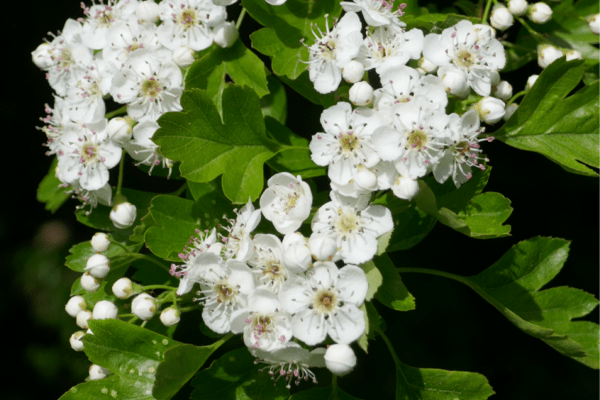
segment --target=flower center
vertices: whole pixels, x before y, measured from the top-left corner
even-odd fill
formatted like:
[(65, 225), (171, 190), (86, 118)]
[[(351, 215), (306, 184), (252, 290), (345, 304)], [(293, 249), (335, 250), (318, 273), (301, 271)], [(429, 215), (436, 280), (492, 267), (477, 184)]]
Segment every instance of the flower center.
[(471, 149), (469, 143), (465, 141), (461, 142), (459, 142), (455, 147), (456, 151), (461, 155), (464, 156), (468, 156), (468, 153), (469, 155)]
[(218, 296), (217, 302), (221, 304), (222, 303), (228, 304), (232, 302), (237, 294), (237, 290), (225, 283), (221, 283), (216, 285), (214, 289)]
[(335, 229), (344, 235), (351, 233), (359, 229), (359, 216), (352, 210), (346, 210), (343, 208), (348, 208), (350, 207), (338, 208), (338, 217), (336, 220), (334, 225)]
[(419, 130), (415, 130), (410, 133), (408, 137), (407, 150), (410, 148), (416, 149), (420, 151), (425, 147), (428, 141), (427, 136), (423, 131)]
[(59, 67), (63, 69), (67, 69), (74, 63), (71, 57), (71, 53), (70, 49), (64, 48), (63, 47), (59, 60)]
[(320, 53), (321, 51), (321, 56), (323, 59), (331, 61), (336, 59), (335, 49), (336, 47), (336, 43), (334, 39), (330, 38), (329, 39), (329, 40), (321, 42), (320, 41), (319, 47)]
[(338, 136), (338, 141), (340, 145), (341, 149), (343, 153), (352, 153), (357, 147), (359, 143), (359, 139), (353, 133), (353, 131), (349, 131), (344, 133), (340, 133)]
[(471, 66), (475, 64), (475, 57), (472, 53), (465, 49), (458, 51), (454, 60), (454, 64), (459, 67), (465, 68), (469, 69)]
[(141, 47), (138, 43), (134, 43), (127, 47), (127, 52), (130, 53), (140, 48)]
[(336, 295), (333, 291), (329, 290), (321, 290), (316, 293), (314, 298), (313, 305), (314, 309), (319, 312), (328, 314), (332, 312), (338, 305), (338, 300)]
[(91, 144), (88, 144), (84, 145), (81, 157), (82, 163), (86, 163), (85, 164), (89, 163), (93, 161), (97, 158), (97, 149), (95, 145)]
[(140, 91), (144, 96), (149, 97), (153, 99), (157, 97), (161, 90), (160, 86), (158, 82), (155, 78), (152, 77), (142, 83), (142, 86)]
[(179, 22), (183, 26), (185, 30), (187, 30), (193, 26), (196, 22), (196, 11), (190, 8), (188, 8), (179, 14), (178, 19), (178, 24)]

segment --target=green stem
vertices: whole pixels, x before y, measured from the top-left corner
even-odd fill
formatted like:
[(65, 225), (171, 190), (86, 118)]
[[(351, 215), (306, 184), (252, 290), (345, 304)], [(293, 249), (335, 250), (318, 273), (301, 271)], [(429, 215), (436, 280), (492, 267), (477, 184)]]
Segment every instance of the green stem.
[(165, 285), (149, 285), (147, 286), (143, 286), (143, 290), (145, 291), (153, 289), (163, 289), (171, 291), (173, 291), (177, 290), (177, 288)]
[(439, 276), (455, 280), (460, 282), (466, 285), (471, 287), (470, 282), (463, 277), (442, 271), (423, 268), (396, 268), (397, 272), (401, 274), (402, 273), (422, 273)]
[(148, 320), (145, 321), (144, 320), (140, 326), (143, 327), (141, 328), (145, 327), (146, 323), (147, 325)]
[(513, 17), (518, 20), (526, 29), (538, 43), (543, 42), (547, 42), (543, 35), (542, 35), (536, 31), (521, 17), (515, 17), (517, 16)]
[(170, 194), (173, 196), (178, 197), (185, 191), (188, 186), (187, 181), (181, 186), (181, 187), (172, 193)]
[(115, 245), (123, 249), (127, 253), (131, 253), (131, 250), (126, 247), (126, 246), (119, 242), (113, 239), (110, 239), (110, 243)]
[(380, 335), (386, 344), (388, 348), (396, 366), (398, 370), (399, 371), (404, 375), (402, 371), (401, 364), (401, 363), (395, 351), (391, 342), (387, 336), (386, 336), (382, 330), (378, 329), (377, 330), (378, 334)]
[(125, 114), (127, 113), (127, 106), (124, 106), (114, 111), (110, 112), (105, 115), (106, 120), (110, 119), (115, 116)]
[(138, 319), (139, 318), (134, 316), (135, 317), (131, 318), (128, 322), (127, 320), (127, 323), (135, 323)]
[(487, 0), (486, 7), (483, 15), (480, 22), (482, 23), (486, 23), (490, 13), (492, 2), (492, 0)]
[(128, 318), (135, 317), (135, 315), (130, 313), (126, 313), (128, 314), (122, 314), (118, 315), (118, 317), (119, 319), (124, 318)]
[(117, 185), (116, 196), (120, 196), (121, 195), (123, 179), (124, 169), (124, 161), (126, 152), (124, 151), (123, 150), (120, 163), (119, 170), (118, 181)]
[(506, 104), (507, 106), (511, 104), (516, 100), (522, 96), (523, 96), (528, 92), (525, 90), (520, 92), (519, 92), (514, 95)]
[(197, 309), (203, 308), (202, 307), (202, 305), (197, 305), (193, 306), (181, 308), (179, 310), (181, 313), (193, 311)]
[(165, 265), (159, 261), (150, 256), (144, 254), (134, 253), (130, 253), (124, 255), (113, 257), (113, 259), (126, 258), (126, 257), (138, 259), (143, 259), (153, 263), (168, 272), (170, 271), (170, 267)]
[(520, 45), (510, 42), (506, 41), (502, 41), (503, 46), (506, 47), (512, 48), (529, 52), (536, 52), (536, 50)]
[(332, 398), (335, 399), (337, 398), (337, 376), (336, 374), (332, 374)]
[(245, 16), (247, 12), (245, 8), (242, 8), (242, 10), (239, 16), (235, 26), (238, 31), (240, 27)]

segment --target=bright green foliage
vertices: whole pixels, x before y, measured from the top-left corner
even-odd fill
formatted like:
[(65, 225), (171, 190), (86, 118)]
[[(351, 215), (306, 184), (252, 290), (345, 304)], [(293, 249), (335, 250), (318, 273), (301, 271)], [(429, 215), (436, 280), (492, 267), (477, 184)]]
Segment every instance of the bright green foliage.
[(159, 119), (160, 128), (155, 134), (153, 140), (160, 146), (164, 155), (170, 159), (182, 162), (180, 169), (183, 176), (192, 181), (199, 182), (209, 182), (221, 174), (224, 194), (235, 203), (246, 203), (250, 196), (253, 200), (259, 197), (263, 187), (263, 164), (275, 154), (280, 145), (267, 138), (259, 98), (253, 90), (230, 84), (223, 92), (223, 122), (208, 93), (197, 89), (186, 91), (182, 96), (181, 101), (184, 111), (179, 113), (167, 113)]
[(383, 304), (390, 308), (401, 311), (407, 311), (415, 309), (415, 299), (408, 291), (404, 285), (400, 277), (396, 272), (393, 263), (387, 254), (383, 254), (362, 265), (369, 283), (369, 288), (367, 292), (366, 301), (370, 301), (374, 297)]
[(223, 222), (221, 218), (224, 214), (231, 213), (231, 203), (225, 203), (219, 195), (212, 192), (201, 197), (198, 202), (170, 196), (158, 196), (153, 201), (149, 212), (156, 224), (149, 228), (145, 235), (146, 245), (155, 255), (170, 261), (180, 261), (178, 254), (183, 252), (184, 246), (188, 245), (191, 236), (194, 235), (195, 229), (210, 231), (214, 227)]
[(261, 98), (261, 109), (264, 117), (272, 117), (280, 123), (285, 124), (287, 117), (287, 105), (288, 107), (286, 92), (284, 86), (281, 82), (273, 76), (267, 77), (269, 92), (271, 93)]
[(366, 302), (359, 308), (364, 312), (366, 325), (365, 331), (357, 341), (358, 346), (366, 352), (364, 353), (368, 353), (368, 341), (374, 339), (378, 332), (385, 329), (385, 323), (377, 311), (375, 307), (372, 302)]
[(54, 214), (70, 196), (68, 192), (70, 188), (59, 187), (62, 183), (55, 175), (55, 171), (59, 160), (56, 157), (51, 164), (47, 174), (40, 183), (37, 190), (37, 200), (45, 204), (45, 209)]
[(324, 388), (313, 388), (299, 392), (290, 397), (290, 400), (361, 400), (350, 395), (337, 386), (333, 387), (329, 386)]
[(566, 97), (580, 82), (584, 72), (584, 63), (581, 59), (568, 62), (561, 58), (550, 65), (544, 70), (532, 88), (525, 97), (516, 112), (504, 126), (494, 134), (496, 138), (516, 148), (540, 153), (557, 163), (567, 171), (588, 176), (597, 176), (595, 172), (586, 166), (586, 164), (596, 168), (600, 167), (599, 144), (599, 117), (598, 82), (581, 89), (571, 96)]
[[(87, 261), (92, 255), (96, 254), (91, 245), (91, 241), (85, 241), (74, 246), (68, 251), (71, 253), (66, 259), (65, 265), (75, 272), (84, 272)], [(128, 253), (121, 247), (114, 244), (111, 244), (105, 252), (101, 253), (112, 260), (114, 256), (121, 256)], [(116, 261), (110, 263), (111, 270), (113, 270), (124, 267), (130, 264), (134, 260), (121, 257), (116, 259)], [(141, 245), (128, 246), (131, 252), (136, 253), (141, 247)]]
[(471, 287), (524, 332), (541, 339), (561, 353), (595, 369), (599, 368), (599, 358), (598, 339), (600, 332), (599, 325), (586, 321), (572, 321), (572, 319), (582, 317), (590, 313), (599, 303), (593, 296), (578, 289), (566, 287), (553, 288), (541, 291), (539, 290), (556, 276), (567, 259), (570, 242), (560, 239), (544, 238), (540, 237), (521, 242), (514, 246), (497, 262), (479, 275), (463, 279)]
[(343, 81), (338, 89), (334, 92), (326, 94), (319, 94), (314, 88), (314, 84), (310, 81), (308, 71), (304, 71), (299, 77), (294, 80), (292, 80), (284, 76), (279, 77), (282, 81), (312, 103), (323, 106), (325, 108), (331, 107), (341, 100), (344, 94), (346, 95), (346, 99), (347, 101), (348, 87)]
[(308, 51), (299, 40), (306, 39), (306, 44), (311, 45), (315, 41), (312, 31), (311, 25), (316, 24), (323, 32), (326, 26), (324, 15), (328, 14), (329, 26), (332, 27), (334, 18), (340, 15), (342, 8), (338, 0), (310, 0), (306, 1), (294, 0), (289, 0), (283, 5), (274, 7), (262, 0), (243, 0), (242, 4), (254, 20), (267, 27), (250, 34), (253, 48), (264, 54), (272, 57), (272, 68), (274, 73), (278, 75), (285, 75), (294, 80), (307, 68), (307, 64), (301, 61), (308, 61)]
[(246, 347), (228, 352), (211, 364), (210, 368), (200, 371), (191, 384), (196, 388), (191, 395), (191, 400), (283, 400), (289, 398), (289, 392), (285, 387), (284, 379), (280, 379), (275, 386), (267, 371), (258, 371), (265, 365), (254, 365), (255, 358), (250, 353)]

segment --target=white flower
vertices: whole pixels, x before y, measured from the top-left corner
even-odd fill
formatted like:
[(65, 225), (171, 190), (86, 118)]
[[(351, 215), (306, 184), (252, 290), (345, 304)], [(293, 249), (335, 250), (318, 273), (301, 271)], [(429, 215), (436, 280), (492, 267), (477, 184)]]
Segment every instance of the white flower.
[[(314, 86), (316, 91), (323, 94), (335, 91), (341, 82), (342, 74), (342, 70), (351, 60), (357, 56), (362, 42), (361, 23), (356, 13), (351, 12), (344, 15), (339, 21), (335, 23), (332, 30), (329, 29), (328, 21), (326, 17), (326, 28), (325, 32), (321, 32), (316, 25), (312, 27), (316, 42), (311, 46), (307, 46), (309, 53), (309, 77)], [(315, 26), (320, 34), (315, 33)]]
[(60, 144), (57, 151), (60, 178), (63, 182), (73, 184), (78, 182), (81, 188), (88, 190), (96, 190), (101, 188), (108, 182), (109, 176), (108, 170), (118, 164), (121, 158), (122, 149), (109, 140), (106, 129), (106, 120), (103, 119), (93, 124), (69, 124), (60, 138)]
[(282, 348), (292, 338), (291, 315), (283, 310), (280, 302), (275, 294), (268, 290), (264, 289), (256, 289), (253, 295), (249, 297), (247, 308), (236, 311), (231, 317), (231, 331), (234, 333), (243, 333), (244, 342), (247, 347), (259, 349), (270, 352)]
[(368, 261), (375, 255), (377, 248), (377, 238), (393, 229), (393, 223), (390, 211), (386, 207), (379, 205), (367, 205), (370, 196), (362, 196), (358, 198), (346, 197), (331, 191), (330, 196), (332, 201), (325, 204), (318, 210), (313, 219), (311, 224), (314, 236), (326, 235), (335, 240), (341, 258), (344, 262), (358, 264)]
[(502, 100), (495, 98), (485, 96), (481, 100), (472, 107), (474, 109), (478, 112), (481, 119), (485, 122), (489, 124), (493, 124), (501, 120), (505, 113), (505, 104)]
[(153, 0), (149, 0), (145, 1), (140, 1), (135, 11), (136, 16), (140, 22), (155, 22), (159, 18), (160, 10), (159, 5)]
[(171, 50), (175, 50), (184, 44), (196, 51), (204, 50), (212, 45), (213, 41), (213, 33), (211, 29), (216, 26), (225, 21), (227, 15), (225, 7), (215, 5), (212, 1), (200, 0), (165, 0), (160, 3), (160, 18), (163, 23), (157, 28), (157, 34), (160, 41), (163, 45)]
[(162, 164), (163, 168), (169, 168), (168, 178), (170, 177), (173, 165), (172, 161), (164, 157), (158, 150), (158, 146), (151, 140), (154, 134), (159, 128), (158, 122), (152, 121), (147, 121), (135, 125), (133, 129), (133, 139), (128, 141), (123, 144), (123, 147), (132, 158), (137, 161), (136, 166), (141, 164), (150, 166), (149, 173), (150, 175), (155, 167)]
[(116, 319), (118, 315), (118, 310), (116, 305), (108, 300), (103, 300), (96, 303), (93, 310), (93, 320), (110, 319)]
[(107, 43), (102, 52), (102, 56), (104, 60), (110, 67), (116, 71), (121, 70), (129, 59), (135, 55), (139, 55), (139, 53), (148, 52), (159, 54), (164, 58), (169, 58), (170, 51), (163, 48), (160, 44), (156, 35), (156, 26), (151, 23), (138, 23), (131, 21), (120, 21), (111, 26), (106, 33)]
[(354, 83), (358, 82), (362, 80), (364, 75), (365, 69), (364, 65), (358, 61), (352, 60), (345, 65), (342, 69), (342, 75), (343, 79), (350, 83)]
[[(419, 186), (417, 180), (410, 178), (407, 168), (404, 164), (397, 163), (395, 166), (395, 170), (397, 171), (397, 175), (391, 184), (392, 191), (395, 196), (401, 199), (408, 200), (412, 200), (419, 192)], [(389, 177), (394, 175), (388, 173)]]
[(577, 59), (582, 59), (583, 57), (581, 53), (579, 51), (575, 50), (570, 50), (566, 52), (566, 61), (569, 61)]
[(328, 369), (334, 374), (340, 376), (348, 374), (355, 367), (357, 359), (351, 347), (346, 344), (335, 344), (328, 347), (324, 357), (325, 363)]
[(93, 381), (94, 380), (98, 380), (106, 378), (107, 376), (111, 374), (112, 373), (108, 370), (95, 364), (92, 364), (89, 368), (89, 379)]
[(529, 76), (529, 77), (527, 80), (526, 86), (526, 90), (530, 90), (538, 79), (539, 75), (534, 74), (534, 75)]
[(138, 122), (155, 121), (165, 112), (181, 110), (180, 99), (182, 91), (182, 76), (180, 68), (172, 61), (162, 59), (156, 54), (144, 52), (129, 58), (122, 73), (118, 73), (114, 76), (110, 93), (116, 102), (128, 104), (128, 115)]
[(349, 100), (356, 106), (366, 106), (370, 104), (373, 99), (373, 88), (366, 81), (362, 81), (353, 84), (349, 91)]
[(71, 120), (68, 113), (68, 104), (62, 97), (54, 96), (55, 101), (54, 108), (50, 108), (49, 104), (45, 104), (46, 117), (39, 119), (47, 125), (43, 127), (37, 127), (37, 129), (42, 131), (46, 134), (48, 141), (46, 145), (50, 150), (44, 154), (49, 155), (56, 154), (60, 146), (60, 139), (64, 131), (71, 125), (76, 125)]
[(505, 30), (511, 27), (514, 23), (514, 19), (512, 13), (503, 5), (495, 5), (490, 17), (490, 22), (493, 27), (500, 30)]
[(225, 245), (223, 253), (225, 259), (234, 258), (239, 261), (248, 261), (252, 255), (252, 241), (250, 234), (256, 227), (259, 223), (261, 218), (261, 209), (256, 210), (250, 200), (239, 212), (235, 208), (234, 211), (237, 215), (236, 220), (228, 220), (230, 227), (223, 227), (229, 234), (226, 236), (220, 235)]
[(125, 229), (129, 227), (134, 223), (137, 216), (137, 210), (136, 206), (128, 202), (126, 202), (115, 205), (112, 209), (109, 216), (115, 227), (119, 229)]
[(89, 328), (88, 324), (88, 320), (93, 318), (92, 317), (92, 312), (87, 310), (82, 310), (77, 314), (76, 319), (76, 323), (79, 327), (83, 329), (87, 329)]
[(145, 321), (153, 317), (156, 311), (155, 299), (147, 293), (142, 293), (136, 296), (132, 302), (131, 309), (132, 313), (137, 317)]
[(78, 331), (71, 335), (71, 336), (69, 340), (71, 347), (76, 351), (82, 351), (84, 347), (84, 345), (82, 341), (81, 340), (86, 333), (84, 332), (86, 331)]
[(500, 81), (497, 85), (493, 86), (493, 96), (500, 99), (504, 101), (508, 101), (513, 95), (513, 89), (511, 84), (506, 81)]
[(213, 267), (211, 271), (205, 275), (205, 279), (200, 284), (202, 291), (196, 292), (203, 295), (203, 299), (195, 299), (201, 301), (204, 305), (202, 317), (207, 327), (216, 332), (221, 334), (229, 332), (231, 328), (231, 318), (233, 313), (238, 310), (246, 308), (248, 302), (248, 298), (254, 290), (255, 286), (251, 270), (244, 262), (233, 260), (229, 260), (221, 267)]
[(443, 85), (448, 93), (452, 94), (458, 98), (463, 99), (467, 97), (470, 93), (469, 79), (467, 73), (463, 70), (452, 67), (440, 67), (438, 70), (438, 75), (441, 79)]
[(504, 49), (501, 43), (493, 37), (490, 29), (479, 25), (473, 25), (470, 21), (464, 20), (454, 26), (446, 29), (440, 34), (430, 34), (425, 37), (423, 55), (429, 61), (441, 67), (453, 67), (464, 71), (468, 76), (469, 85), (479, 94), (483, 96), (491, 94), (491, 71), (497, 71), (505, 67), (506, 59)]
[(318, 261), (336, 261), (336, 255), (339, 251), (336, 238), (331, 237), (326, 234), (318, 235), (312, 234), (308, 241), (309, 250), (311, 251), (311, 255)]
[(362, 12), (365, 20), (369, 26), (377, 27), (386, 25), (395, 30), (399, 31), (407, 25), (398, 19), (405, 13), (401, 10), (405, 9), (406, 4), (401, 4), (396, 11), (392, 11), (393, 1), (379, 0), (353, 0), (353, 2), (340, 2), (345, 12)]
[(194, 54), (195, 54), (194, 50), (186, 46), (182, 46), (178, 48), (173, 52), (173, 60), (176, 64), (182, 68), (185, 68), (191, 65), (195, 60)]
[(538, 64), (541, 68), (545, 68), (552, 63), (558, 59), (564, 56), (563, 52), (557, 48), (551, 45), (547, 45), (538, 47)]
[[(90, 215), (91, 211), (99, 204), (110, 206), (112, 205), (112, 189), (107, 182), (102, 188), (95, 190), (88, 190), (81, 188), (78, 182), (77, 182), (72, 185), (70, 192), (84, 203), (75, 207), (79, 210), (83, 209), (87, 206), (90, 206), (90, 210), (86, 211), (86, 215)], [(62, 181), (60, 174), (57, 174), (57, 178)]]
[(519, 105), (516, 103), (512, 103), (507, 106), (506, 105), (505, 114), (503, 118), (506, 121), (508, 121), (513, 114), (515, 113), (518, 108)]
[(94, 254), (87, 260), (85, 269), (83, 270), (88, 271), (93, 276), (100, 279), (104, 278), (110, 271), (110, 260), (105, 256), (101, 254)]
[(540, 2), (529, 7), (527, 14), (530, 19), (534, 22), (538, 24), (544, 24), (549, 21), (552, 17), (552, 10), (546, 3)]
[(79, 296), (74, 296), (70, 298), (65, 307), (65, 309), (70, 316), (72, 317), (76, 317), (79, 312), (83, 310), (86, 310), (86, 303), (83, 297)]
[(112, 141), (121, 145), (121, 146), (128, 142), (132, 138), (132, 134), (133, 130), (132, 125), (133, 120), (128, 117), (124, 118), (120, 117), (110, 119), (107, 127), (107, 131), (108, 135)]
[(312, 264), (311, 252), (308, 246), (308, 239), (298, 232), (293, 232), (285, 235), (285, 236), (282, 242), (283, 252), (283, 263), (289, 268), (293, 270), (304, 271), (309, 268)]
[(129, 279), (124, 277), (117, 280), (112, 286), (112, 290), (115, 296), (122, 300), (126, 299), (130, 297), (134, 294), (133, 282)]
[(528, 3), (524, 0), (509, 0), (508, 3), (508, 11), (515, 16), (520, 16), (524, 15), (527, 10)]
[(254, 248), (253, 257), (247, 262), (253, 267), (253, 271), (257, 277), (257, 282), (266, 288), (272, 291), (276, 294), (279, 293), (281, 287), (287, 280), (296, 279), (298, 274), (302, 273), (304, 270), (301, 265), (293, 263), (286, 264), (283, 260), (283, 247), (281, 241), (276, 236), (268, 234), (258, 234), (253, 238)]
[(223, 48), (227, 48), (232, 46), (237, 40), (239, 36), (238, 30), (233, 22), (223, 22), (214, 28), (214, 42), (219, 46)]
[(32, 53), (32, 60), (36, 66), (43, 70), (47, 70), (55, 63), (51, 54), (52, 46), (48, 43), (44, 42), (37, 47)]
[(93, 236), (91, 240), (91, 245), (94, 251), (99, 252), (103, 252), (107, 250), (109, 248), (110, 244), (110, 240), (107, 234), (102, 232), (98, 232), (93, 235)]
[(600, 14), (596, 14), (589, 17), (589, 27), (592, 32), (597, 35), (600, 34)]
[(398, 170), (401, 174), (400, 165), (404, 165), (410, 179), (416, 179), (425, 175), (432, 164), (436, 163), (441, 155), (440, 152), (443, 147), (443, 139), (449, 136), (448, 126), (449, 118), (443, 109), (433, 108), (430, 103), (413, 101), (406, 103), (399, 103), (393, 109), (394, 116), (393, 126), (385, 126), (376, 130), (373, 135), (373, 142), (381, 159), (394, 162)]
[(347, 184), (354, 176), (358, 169), (358, 165), (362, 164), (368, 168), (378, 163), (380, 159), (371, 142), (371, 137), (375, 129), (385, 124), (385, 120), (379, 116), (377, 111), (366, 108), (359, 108), (353, 111), (351, 105), (345, 102), (341, 102), (323, 111), (320, 119), (325, 132), (314, 135), (309, 146), (311, 151), (311, 159), (318, 165), (325, 166), (329, 165), (328, 174), (331, 181), (342, 185)]
[(372, 34), (368, 31), (365, 39), (356, 60), (362, 63), (367, 70), (375, 68), (380, 74), (393, 67), (404, 65), (411, 59), (419, 59), (423, 50), (424, 41), (423, 32), (419, 29), (413, 29), (407, 32), (403, 30), (396, 30), (385, 27), (378, 27)]
[(67, 85), (67, 92), (65, 99), (68, 104), (68, 112), (69, 116), (73, 121), (84, 122), (93, 122), (105, 117), (105, 105), (103, 97), (109, 93), (112, 78), (112, 74), (107, 71), (105, 63), (101, 58), (96, 57), (89, 65), (75, 65), (72, 73), (74, 81)]
[(480, 126), (480, 121), (478, 113), (474, 110), (469, 110), (461, 118), (456, 114), (450, 115), (450, 125), (451, 135), (448, 141), (448, 146), (445, 150), (444, 155), (437, 164), (433, 165), (433, 173), (435, 178), (438, 182), (443, 183), (451, 176), (457, 188), (472, 177), (471, 168), (474, 167), (485, 170), (485, 166), (479, 162), (482, 160), (489, 161), (485, 158), (480, 156), (481, 152), (479, 143), (485, 141), (492, 141), (492, 137), (478, 139), (479, 135), (485, 131)]
[(168, 307), (162, 311), (160, 316), (160, 320), (163, 324), (164, 325), (168, 327), (177, 324), (180, 320), (180, 311), (172, 307)]
[(434, 64), (429, 61), (424, 57), (421, 57), (418, 63), (419, 67), (422, 69), (427, 73), (431, 73), (432, 74), (436, 72), (438, 68), (438, 66)]
[(355, 265), (347, 265), (339, 270), (333, 262), (319, 262), (307, 275), (305, 280), (296, 283), (286, 284), (280, 296), (282, 304), (285, 310), (293, 315), (292, 320), (292, 327), (294, 336), (309, 345), (313, 345), (323, 342), (328, 334), (337, 343), (348, 344), (358, 339), (363, 333), (365, 329), (364, 313), (358, 308), (364, 301), (368, 287), (367, 279), (363, 270)]
[(312, 204), (312, 193), (307, 183), (302, 181), (301, 175), (296, 177), (284, 171), (273, 176), (268, 180), (267, 187), (261, 196), (260, 201), (261, 210), (265, 218), (273, 223), (276, 230), (282, 234), (286, 234), (296, 231), (308, 217), (310, 213)]
[(109, 28), (119, 21), (125, 20), (134, 14), (138, 5), (138, 0), (107, 0), (107, 4), (95, 4), (88, 9), (84, 7), (84, 13), (87, 17), (83, 22), (83, 26), (81, 35), (83, 43), (90, 48), (96, 50), (100, 50), (107, 46), (107, 32)]
[(91, 292), (95, 292), (100, 286), (100, 280), (94, 277), (88, 272), (87, 272), (82, 275), (82, 276), (80, 281), (81, 285), (86, 291)]

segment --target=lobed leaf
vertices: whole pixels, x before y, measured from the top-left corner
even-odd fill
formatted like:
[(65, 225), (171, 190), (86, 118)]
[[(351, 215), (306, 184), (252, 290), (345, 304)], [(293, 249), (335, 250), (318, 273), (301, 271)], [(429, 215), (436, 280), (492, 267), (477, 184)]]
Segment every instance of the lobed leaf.
[(48, 172), (38, 186), (37, 193), (37, 200), (45, 204), (45, 209), (49, 211), (53, 214), (64, 204), (64, 202), (70, 198), (69, 188), (59, 187), (62, 183), (55, 175), (55, 171), (59, 160), (56, 157), (51, 164)]
[[(83, 273), (87, 263), (87, 260), (93, 255), (98, 253), (92, 248), (90, 240), (73, 246), (69, 251), (70, 255), (66, 257), (65, 265), (73, 271)], [(121, 247), (111, 243), (107, 251), (100, 253), (111, 259), (110, 269), (115, 270), (130, 265), (134, 260), (121, 257), (117, 258), (113, 261), (112, 258), (124, 255), (128, 253)], [(141, 249), (141, 244), (136, 244), (134, 245), (126, 246), (131, 252), (136, 253)]]
[(365, 272), (369, 285), (365, 301), (370, 301), (374, 297), (381, 303), (390, 308), (401, 311), (407, 311), (415, 309), (415, 299), (408, 291), (404, 285), (391, 260), (387, 254), (382, 254), (361, 266)]

